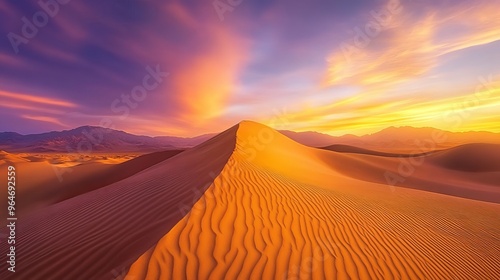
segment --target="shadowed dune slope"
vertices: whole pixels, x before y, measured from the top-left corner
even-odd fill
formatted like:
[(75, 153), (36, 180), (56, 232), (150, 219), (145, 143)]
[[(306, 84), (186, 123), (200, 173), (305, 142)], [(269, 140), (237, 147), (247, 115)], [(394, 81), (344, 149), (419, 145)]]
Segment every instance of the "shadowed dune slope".
[(336, 152), (345, 153), (363, 154), (376, 156), (391, 157), (408, 157), (426, 155), (433, 152), (414, 154), (391, 153), (390, 153), (371, 150), (353, 146), (348, 145), (336, 144), (335, 145), (331, 145), (326, 147), (320, 148), (322, 149)]
[[(121, 181), (61, 202), (24, 217), (18, 221), (17, 236), (17, 252), (18, 257), (15, 275), (5, 269), (0, 270), (0, 279), (113, 279), (123, 271), (127, 269), (129, 265), (163, 236), (182, 218), (210, 185), (223, 168), (234, 149), (237, 125), (206, 142)], [(3, 241), (0, 245), (0, 252), (7, 252), (7, 244)], [(1, 262), (6, 263), (6, 256), (2, 255)]]
[(429, 160), (436, 165), (446, 168), (460, 171), (473, 172), (500, 172), (500, 144), (474, 143), (476, 144), (467, 144), (441, 152), (429, 157)]
[(388, 157), (365, 154), (327, 153), (321, 150), (318, 154), (321, 160), (342, 174), (362, 181), (386, 184), (456, 196), (466, 198), (491, 202), (500, 203), (500, 177), (498, 145), (492, 144), (470, 144), (428, 154), (405, 157)]
[[(16, 168), (16, 215), (20, 218), (29, 213), (38, 210), (55, 202), (59, 196), (70, 190), (74, 186), (71, 183), (104, 171), (111, 167), (110, 165), (93, 162), (67, 168), (65, 167), (61, 168), (43, 160), (38, 162), (27, 162), (11, 163)], [(7, 178), (7, 170), (10, 163), (0, 165), (0, 180), (5, 182)], [(71, 173), (64, 174), (64, 180), (60, 183), (56, 172), (61, 171), (71, 171)], [(7, 198), (7, 187), (0, 189), (0, 197)], [(5, 220), (7, 213), (6, 211), (0, 211), (0, 219)], [(40, 182), (46, 182), (41, 185)]]
[[(69, 179), (62, 182), (59, 186), (57, 193), (45, 194), (52, 198), (56, 198), (55, 201), (59, 202), (82, 194), (111, 184), (127, 178), (144, 170), (158, 163), (166, 160), (184, 151), (182, 150), (167, 150), (143, 155), (125, 162), (116, 165), (112, 165), (108, 168), (97, 171), (88, 176), (77, 176), (73, 179), (71, 175), (67, 176)], [(61, 190), (65, 190), (62, 193)]]
[(338, 167), (354, 162), (365, 163), (374, 157), (355, 157), (306, 147), (296, 143), (267, 127), (251, 122), (241, 122), (237, 134), (236, 149), (215, 181), (192, 207), (190, 212), (153, 246), (134, 262), (127, 275), (131, 279), (496, 279), (500, 270), (500, 223), (498, 216), (500, 205), (406, 188), (393, 188), (365, 180), (373, 174), (357, 170), (362, 180)]
[[(29, 213), (59, 202), (114, 183), (127, 178), (158, 163), (176, 155), (184, 150), (169, 150), (143, 155), (122, 163), (114, 165), (95, 162), (85, 163), (67, 168), (55, 166), (47, 162), (19, 162), (14, 164), (18, 172), (17, 205), (17, 214), (19, 218)], [(4, 174), (6, 175), (8, 164), (0, 165), (1, 179)], [(0, 190), (0, 194), (6, 197), (7, 189), (5, 188)], [(0, 218), (5, 219), (7, 214), (5, 211), (0, 213)]]

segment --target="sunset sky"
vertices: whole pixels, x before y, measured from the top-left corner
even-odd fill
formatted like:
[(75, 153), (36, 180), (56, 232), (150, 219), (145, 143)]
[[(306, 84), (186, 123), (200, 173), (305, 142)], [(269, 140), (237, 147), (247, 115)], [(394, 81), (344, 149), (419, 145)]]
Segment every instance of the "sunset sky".
[[(23, 1), (6, 0), (0, 2), (0, 30), (3, 37), (0, 46), (0, 131), (35, 133), (108, 123), (115, 128), (138, 134), (191, 136), (223, 130), (245, 118), (272, 125), (276, 128), (300, 131), (311, 130), (336, 135), (373, 133), (389, 126), (434, 127), (454, 131), (482, 130), (500, 132), (500, 1), (482, 0), (382, 0), (303, 0), (257, 1), (253, 0), (163, 1), (116, 0), (104, 1), (58, 0), (64, 4), (49, 0), (41, 0), (52, 15), (44, 17), (44, 9), (35, 0)], [(150, 87), (138, 100), (131, 98), (127, 104), (122, 98), (143, 87), (144, 79)], [(146, 77), (157, 69), (165, 73), (158, 79)]]

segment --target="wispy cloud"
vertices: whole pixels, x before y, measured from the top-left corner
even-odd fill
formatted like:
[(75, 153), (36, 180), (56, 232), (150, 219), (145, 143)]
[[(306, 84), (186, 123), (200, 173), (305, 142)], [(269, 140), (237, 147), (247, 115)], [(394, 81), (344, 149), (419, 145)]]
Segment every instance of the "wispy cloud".
[(1, 107), (7, 108), (18, 109), (23, 110), (40, 112), (52, 114), (63, 114), (64, 112), (65, 111), (54, 109), (50, 109), (45, 107), (33, 105), (29, 105), (12, 101), (4, 101), (4, 102), (0, 104)]
[(53, 117), (44, 116), (30, 115), (21, 115), (21, 117), (26, 119), (33, 120), (39, 122), (44, 122), (57, 125), (57, 126), (62, 127), (69, 127), (69, 126), (63, 123), (58, 119)]
[[(15, 100), (33, 104), (33, 103), (41, 105), (51, 105), (61, 107), (77, 107), (78, 105), (72, 102), (66, 101), (65, 100), (39, 96), (19, 93), (15, 93), (3, 91), (0, 91), (0, 96), (7, 99)], [(2, 106), (1, 103), (0, 106)]]
[(207, 33), (212, 37), (211, 41), (206, 48), (205, 52), (198, 54), (193, 54), (194, 57), (188, 59), (177, 74), (174, 73), (174, 90), (178, 96), (181, 105), (184, 109), (182, 114), (184, 118), (196, 122), (210, 119), (218, 116), (223, 113), (230, 95), (234, 90), (238, 75), (246, 59), (245, 49), (247, 48), (244, 41), (224, 30), (219, 28), (214, 27), (207, 29)]
[(462, 91), (453, 96), (436, 98), (429, 94), (423, 94), (419, 97), (402, 99), (398, 96), (388, 97), (377, 95), (367, 96), (363, 99), (347, 98), (337, 103), (306, 109), (301, 109), (290, 112), (287, 117), (290, 121), (292, 129), (301, 130), (316, 130), (338, 135), (355, 132), (357, 134), (372, 133), (389, 126), (430, 126), (455, 131), (477, 130), (498, 131), (498, 122), (495, 110), (500, 107), (500, 82), (494, 80), (492, 83), (482, 87), (477, 91), (466, 92)]
[(328, 64), (327, 85), (347, 84), (368, 85), (389, 85), (421, 77), (438, 65), (441, 56), (468, 48), (494, 42), (500, 40), (500, 29), (498, 29), (500, 16), (500, 10), (497, 3), (489, 1), (480, 1), (473, 6), (461, 4), (440, 9), (428, 8), (420, 14), (413, 12), (412, 8), (403, 6), (402, 12), (394, 17), (389, 26), (372, 40), (366, 47), (354, 48), (346, 57), (346, 50), (338, 48), (328, 58)]

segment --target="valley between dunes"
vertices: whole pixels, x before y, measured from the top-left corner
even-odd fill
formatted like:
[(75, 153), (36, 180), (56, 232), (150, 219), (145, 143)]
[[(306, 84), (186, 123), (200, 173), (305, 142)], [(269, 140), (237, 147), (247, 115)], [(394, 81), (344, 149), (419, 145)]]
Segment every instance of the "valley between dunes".
[[(394, 156), (337, 152), (303, 146), (267, 127), (253, 122), (245, 121), (196, 147), (172, 156), (132, 175), (98, 188), (87, 188), (85, 192), (27, 214), (18, 225), (18, 272), (13, 278), (2, 269), (0, 279), (336, 279), (498, 279), (500, 271), (500, 149), (498, 145), (473, 144), (419, 156), (420, 160), (413, 173), (395, 186), (388, 186), (384, 176), (385, 172), (398, 172), (401, 158)], [(1, 243), (0, 250), (6, 250), (6, 245)]]

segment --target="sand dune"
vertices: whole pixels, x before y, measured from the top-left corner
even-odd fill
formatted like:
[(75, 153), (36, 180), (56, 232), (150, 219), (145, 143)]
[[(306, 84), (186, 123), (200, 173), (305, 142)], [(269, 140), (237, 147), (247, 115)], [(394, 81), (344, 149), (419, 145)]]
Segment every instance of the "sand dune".
[(0, 150), (0, 165), (1, 165), (9, 163), (15, 163), (28, 162), (29, 160), (17, 155), (13, 154)]
[[(494, 279), (499, 272), (500, 222), (496, 215), (500, 209), (500, 205), (401, 188), (393, 192), (386, 186), (361, 181), (346, 176), (319, 158), (333, 154), (305, 147), (297, 144), (263, 126), (245, 121), (239, 125), (237, 148), (219, 176), (187, 215), (154, 246), (141, 256), (132, 266), (127, 276), (131, 279)], [(258, 152), (251, 149), (250, 139), (263, 135)]]
[(466, 144), (434, 155), (429, 159), (436, 165), (446, 168), (455, 170), (471, 172), (500, 172), (500, 144), (488, 144)]
[[(398, 186), (485, 201), (490, 202), (500, 203), (500, 173), (498, 167), (500, 156), (498, 152), (498, 145), (492, 144), (472, 144), (444, 150), (432, 152), (427, 154), (412, 156), (403, 154), (398, 157), (386, 156), (379, 154), (368, 154), (363, 151), (359, 154), (335, 153), (325, 153), (321, 151), (318, 155), (321, 161), (325, 162), (339, 172), (349, 177), (368, 182), (383, 184), (394, 184)], [(469, 168), (469, 170), (458, 170), (461, 168)], [(469, 172), (474, 169), (478, 172)]]
[[(101, 172), (111, 167), (111, 165), (95, 163), (82, 164), (78, 166), (64, 167), (51, 164), (45, 161), (39, 161), (37, 162), (23, 162), (14, 164), (17, 171), (17, 183), (16, 194), (17, 213), (19, 217), (31, 212), (47, 206), (57, 201), (58, 197), (71, 190), (74, 186), (69, 183), (80, 180)], [(0, 179), (6, 180), (7, 169), (8, 165), (4, 164), (0, 166)], [(3, 197), (7, 197), (7, 188), (1, 188), (0, 193)], [(0, 211), (0, 219), (5, 220), (7, 214), (6, 211)], [(63, 175), (64, 180), (59, 182), (58, 173)]]
[[(126, 274), (125, 279), (452, 279), (496, 279), (500, 270), (500, 221), (498, 217), (500, 204), (491, 203), (414, 189), (410, 186), (391, 188), (379, 180), (386, 170), (397, 170), (398, 158), (358, 154), (345, 154), (302, 146), (269, 128), (253, 122), (243, 122), (201, 145), (152, 166), (130, 177), (50, 206), (43, 210), (25, 217), (18, 230), (19, 256), (17, 279), (112, 279)], [(427, 155), (426, 160), (405, 183), (411, 182), (417, 188), (426, 189), (416, 184), (442, 180), (442, 176), (462, 176), (456, 182), (467, 179), (471, 187), (482, 187), (486, 193), (495, 194), (498, 184), (474, 176), (485, 172), (467, 172), (451, 169)], [(424, 172), (439, 172), (436, 178), (424, 178)], [(6, 272), (0, 271), (0, 278), (5, 280)], [(437, 192), (443, 186), (433, 185)], [(0, 249), (6, 250), (3, 242)]]
[(370, 155), (388, 157), (410, 157), (427, 155), (434, 152), (429, 152), (412, 154), (396, 153), (391, 153), (372, 150), (349, 145), (335, 144), (336, 145), (325, 146), (327, 147), (322, 147), (322, 149), (336, 152), (345, 153), (363, 154)]
[[(17, 237), (17, 252), (19, 256), (14, 278), (7, 270), (0, 270), (0, 279), (113, 279), (121, 271), (127, 268), (136, 259), (156, 242), (178, 222), (199, 198), (221, 170), (234, 149), (236, 128), (232, 128), (224, 133), (196, 147), (149, 168), (128, 178), (104, 187), (61, 202), (24, 217), (18, 222)], [(0, 249), (3, 253), (7, 251), (7, 243), (1, 242)]]
[[(68, 167), (52, 164), (46, 161), (16, 163), (15, 166), (20, 172), (19, 178), (19, 185), (17, 191), (17, 213), (19, 217), (45, 207), (108, 185), (127, 178), (162, 161), (179, 154), (183, 150), (168, 150), (170, 151), (157, 152), (140, 156), (122, 163), (114, 164), (110, 164), (108, 159), (114, 159), (119, 162), (122, 158), (110, 156), (105, 159), (106, 164), (100, 160), (105, 156), (95, 156), (95, 159), (75, 166)], [(4, 165), (0, 167), (1, 174), (6, 174), (7, 165)], [(4, 211), (0, 213), (0, 219), (6, 218), (6, 214)], [(5, 196), (7, 188), (0, 190)], [(29, 175), (24, 172), (29, 170)], [(33, 159), (39, 159), (39, 156)]]
[[(65, 180), (59, 184), (56, 182), (49, 182), (56, 185), (58, 189), (49, 195), (53, 202), (59, 202), (111, 184), (127, 178), (140, 172), (156, 164), (172, 157), (182, 152), (184, 150), (166, 150), (168, 151), (157, 152), (146, 154), (122, 163), (101, 168), (98, 169), (89, 174), (79, 174), (83, 172), (76, 170)], [(38, 187), (39, 189), (43, 184), (48, 185), (46, 181)]]

